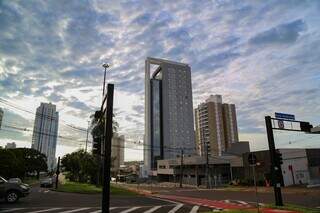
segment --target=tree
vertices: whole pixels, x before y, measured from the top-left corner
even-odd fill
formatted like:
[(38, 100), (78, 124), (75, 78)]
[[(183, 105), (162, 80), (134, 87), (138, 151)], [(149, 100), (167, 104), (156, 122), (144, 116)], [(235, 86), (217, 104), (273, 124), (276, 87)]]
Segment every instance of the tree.
[(77, 151), (66, 155), (62, 158), (61, 163), (64, 171), (68, 172), (66, 176), (69, 180), (77, 182), (86, 182), (90, 181), (92, 184), (96, 178), (96, 175), (98, 171), (98, 165), (93, 155), (84, 151), (85, 150), (79, 150)]
[(37, 150), (28, 148), (18, 148), (14, 149), (11, 149), (19, 160), (24, 172), (24, 177), (31, 173), (37, 172), (37, 177), (39, 180), (39, 175), (41, 171), (42, 171), (46, 172), (48, 167), (47, 166), (47, 159), (46, 155), (42, 153)]
[(2, 176), (5, 178), (18, 177), (22, 177), (24, 173), (23, 168), (19, 163), (19, 162), (15, 155), (11, 150), (7, 149), (0, 149), (0, 176)]
[(15, 177), (23, 178), (22, 179), (30, 173), (36, 172), (38, 179), (40, 171), (47, 171), (46, 156), (38, 151), (33, 149), (25, 148), (18, 148), (14, 149), (0, 149), (0, 174), (8, 178)]

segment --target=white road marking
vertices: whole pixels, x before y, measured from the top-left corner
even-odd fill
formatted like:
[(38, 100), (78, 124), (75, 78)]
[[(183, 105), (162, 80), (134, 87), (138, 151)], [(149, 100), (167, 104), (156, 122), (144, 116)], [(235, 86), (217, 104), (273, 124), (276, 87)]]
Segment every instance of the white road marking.
[[(98, 211), (89, 212), (92, 213), (101, 213), (103, 211), (101, 210), (96, 210)], [(110, 209), (111, 211), (111, 208)]]
[(140, 208), (142, 207), (132, 207), (132, 208), (119, 212), (122, 213), (128, 213)]
[(151, 213), (162, 207), (163, 206), (156, 206), (144, 212), (145, 213)]
[(243, 201), (237, 200), (237, 202), (244, 205), (248, 205), (248, 203)]
[(78, 212), (84, 210), (91, 209), (89, 208), (81, 208), (77, 209), (71, 210), (60, 212), (58, 213), (69, 213)]
[(176, 206), (167, 213), (174, 213), (181, 208), (184, 204), (179, 204)]
[(199, 206), (193, 206), (193, 207), (190, 212), (191, 213), (197, 213), (198, 212)]
[(26, 208), (12, 208), (14, 209), (9, 209), (0, 211), (2, 213), (8, 212), (12, 212), (24, 209)]
[(51, 211), (58, 210), (62, 208), (50, 208), (52, 209), (47, 209), (35, 211), (29, 212), (27, 213), (39, 213)]

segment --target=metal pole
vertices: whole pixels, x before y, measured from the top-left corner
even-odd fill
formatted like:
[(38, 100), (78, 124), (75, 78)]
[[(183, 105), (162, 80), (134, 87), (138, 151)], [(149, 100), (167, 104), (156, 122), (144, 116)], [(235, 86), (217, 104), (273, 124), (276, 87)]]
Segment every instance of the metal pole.
[(275, 202), (277, 206), (283, 206), (283, 202), (281, 192), (281, 185), (282, 184), (278, 183), (278, 173), (280, 169), (280, 164), (279, 166), (275, 159), (276, 153), (274, 139), (272, 126), (271, 117), (269, 116), (265, 116), (265, 120), (267, 133), (268, 139), (269, 150), (271, 162), (271, 169), (273, 188), (274, 188)]
[(88, 136), (89, 131), (89, 127), (90, 121), (88, 121), (88, 125), (87, 132), (86, 139), (85, 152), (87, 152)]
[(55, 189), (59, 188), (58, 187), (58, 183), (60, 170), (60, 157), (58, 157), (58, 160), (56, 174), (56, 180)]
[(105, 116), (105, 130), (104, 145), (103, 166), (103, 184), (102, 205), (102, 213), (109, 213), (110, 203), (110, 173), (111, 157), (111, 153), (112, 131), (113, 108), (113, 101), (114, 85), (112, 84), (108, 84), (107, 87), (107, 104), (106, 113), (102, 116)]
[(105, 69), (104, 74), (103, 89), (102, 100), (103, 100), (105, 92), (105, 88), (106, 78), (106, 71), (109, 66), (107, 63), (105, 63), (102, 65)]
[(181, 157), (180, 172), (180, 188), (182, 188), (183, 176), (183, 156), (184, 152), (182, 148), (181, 151)]
[(253, 173), (254, 182), (255, 188), (256, 199), (256, 203), (258, 211), (258, 213), (260, 212), (259, 209), (259, 204), (258, 193), (257, 189), (256, 176), (255, 169), (255, 165), (252, 165)]

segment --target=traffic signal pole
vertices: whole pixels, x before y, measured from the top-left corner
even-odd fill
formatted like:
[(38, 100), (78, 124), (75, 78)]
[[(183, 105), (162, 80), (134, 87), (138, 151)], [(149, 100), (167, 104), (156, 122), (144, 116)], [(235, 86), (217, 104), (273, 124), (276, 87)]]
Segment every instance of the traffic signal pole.
[(276, 160), (276, 152), (274, 138), (272, 124), (271, 117), (269, 116), (265, 116), (265, 120), (267, 133), (269, 149), (271, 162), (271, 169), (272, 181), (274, 190), (275, 200), (276, 206), (283, 206), (283, 203), (281, 191), (281, 184), (279, 181), (280, 178), (278, 178), (279, 172), (280, 170), (281, 172), (281, 165)]

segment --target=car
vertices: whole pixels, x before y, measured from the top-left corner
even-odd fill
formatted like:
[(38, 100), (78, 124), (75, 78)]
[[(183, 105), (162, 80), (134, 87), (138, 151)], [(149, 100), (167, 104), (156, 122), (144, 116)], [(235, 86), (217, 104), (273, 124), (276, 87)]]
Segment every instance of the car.
[(14, 203), (18, 201), (21, 197), (26, 197), (30, 192), (30, 186), (21, 182), (22, 183), (9, 182), (4, 178), (0, 176), (0, 199), (2, 199), (4, 198), (6, 202), (10, 203)]
[(8, 181), (8, 182), (13, 183), (20, 183), (18, 184), (22, 183), (21, 179), (19, 178), (10, 178)]
[(51, 187), (49, 188), (53, 187), (53, 182), (52, 177), (46, 177), (48, 178), (41, 179), (40, 182), (40, 187)]

